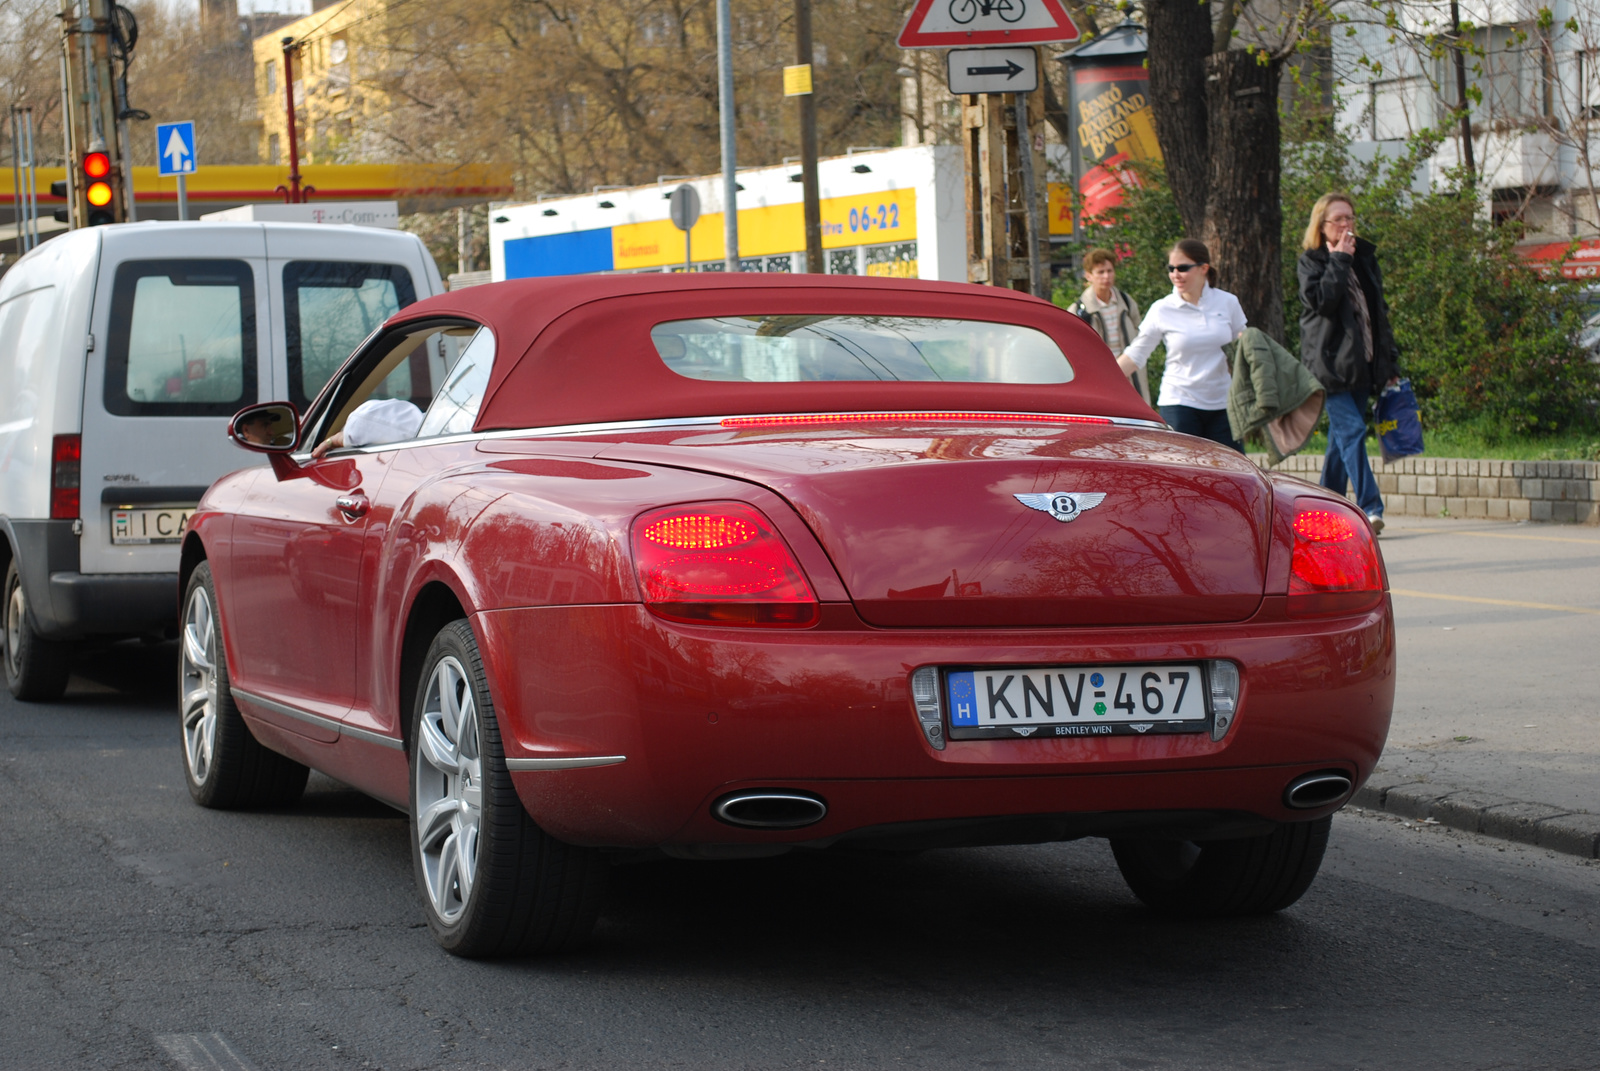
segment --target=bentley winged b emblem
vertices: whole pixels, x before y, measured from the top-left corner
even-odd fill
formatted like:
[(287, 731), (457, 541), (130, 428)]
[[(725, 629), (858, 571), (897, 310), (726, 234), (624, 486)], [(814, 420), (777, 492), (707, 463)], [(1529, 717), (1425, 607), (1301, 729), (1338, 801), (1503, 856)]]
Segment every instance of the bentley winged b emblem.
[(1060, 522), (1071, 522), (1084, 512), (1097, 506), (1106, 498), (1106, 492), (1059, 492), (1055, 493), (1018, 493), (1013, 496), (1027, 507), (1047, 513)]

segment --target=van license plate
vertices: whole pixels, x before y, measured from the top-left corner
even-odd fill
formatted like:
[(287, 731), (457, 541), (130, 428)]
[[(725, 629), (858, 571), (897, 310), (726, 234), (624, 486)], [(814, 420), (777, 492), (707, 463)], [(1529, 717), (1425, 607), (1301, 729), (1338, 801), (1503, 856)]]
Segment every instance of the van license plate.
[(111, 540), (113, 544), (158, 544), (178, 542), (194, 506), (143, 509), (116, 509), (112, 511)]

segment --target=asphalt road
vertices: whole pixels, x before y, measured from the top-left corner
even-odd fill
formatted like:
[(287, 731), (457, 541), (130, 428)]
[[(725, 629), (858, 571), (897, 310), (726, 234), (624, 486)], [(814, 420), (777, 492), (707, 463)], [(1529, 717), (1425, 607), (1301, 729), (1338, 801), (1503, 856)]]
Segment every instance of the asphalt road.
[(497, 965), (458, 961), (438, 951), (422, 923), (401, 816), (319, 777), (300, 806), (280, 813), (217, 813), (192, 806), (183, 785), (170, 686), (171, 650), (130, 648), (86, 659), (85, 673), (132, 687), (120, 692), (81, 682), (62, 704), (24, 707), (0, 693), (0, 1067), (7, 1068), (663, 1068), (1452, 1068), (1600, 1069), (1600, 864), (1360, 813), (1340, 816), (1322, 877), (1296, 908), (1275, 917), (1204, 924), (1166, 922), (1141, 909), (1123, 887), (1104, 843), (932, 852), (908, 858), (807, 856), (737, 864), (660, 863), (619, 870), (594, 944), (562, 958)]

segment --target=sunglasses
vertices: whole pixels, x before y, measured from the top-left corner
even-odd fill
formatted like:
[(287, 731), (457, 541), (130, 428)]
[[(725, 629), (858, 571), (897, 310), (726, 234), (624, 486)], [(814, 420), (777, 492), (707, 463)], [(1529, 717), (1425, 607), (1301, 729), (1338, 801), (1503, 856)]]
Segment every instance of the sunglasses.
[(1200, 266), (1192, 263), (1177, 264), (1169, 265), (1168, 272), (1186, 273)]

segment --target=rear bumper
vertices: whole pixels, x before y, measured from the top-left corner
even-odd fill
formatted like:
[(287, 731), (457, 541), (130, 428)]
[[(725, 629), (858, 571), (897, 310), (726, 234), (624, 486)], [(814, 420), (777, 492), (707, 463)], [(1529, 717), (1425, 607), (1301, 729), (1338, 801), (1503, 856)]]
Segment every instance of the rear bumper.
[(61, 638), (77, 638), (101, 634), (134, 634), (165, 630), (176, 626), (178, 573), (134, 574), (83, 574), (75, 572), (59, 572), (49, 575), (50, 606), (55, 616), (48, 632), (41, 623), (41, 634)]
[[(1320, 620), (1286, 620), (1281, 597), (1268, 598), (1256, 618), (1236, 625), (1101, 629), (951, 630), (818, 629), (783, 634), (670, 626), (636, 605), (495, 610), (474, 616), (509, 758), (557, 760), (626, 755), (611, 765), (520, 770), (512, 774), (527, 810), (551, 834), (576, 843), (617, 847), (821, 844), (844, 840), (945, 843), (998, 843), (1172, 828), (1175, 821), (1201, 835), (1222, 835), (1255, 822), (1304, 821), (1335, 810), (1291, 810), (1282, 797), (1292, 779), (1318, 770), (1338, 770), (1360, 786), (1382, 751), (1393, 704), (1395, 653), (1389, 600), (1367, 614)], [(1227, 657), (1240, 665), (1242, 684), (1237, 720), (1221, 742), (1202, 734), (953, 741), (942, 751), (927, 745), (909, 697), (909, 673), (919, 665), (1127, 663)], [(806, 791), (827, 800), (829, 814), (814, 826), (785, 831), (740, 829), (712, 818), (711, 806), (727, 792), (756, 788)]]
[(138, 634), (171, 628), (177, 621), (177, 573), (81, 574), (78, 536), (73, 533), (71, 520), (26, 520), (0, 518), (16, 559), (34, 630), (47, 639), (68, 640), (97, 635)]

